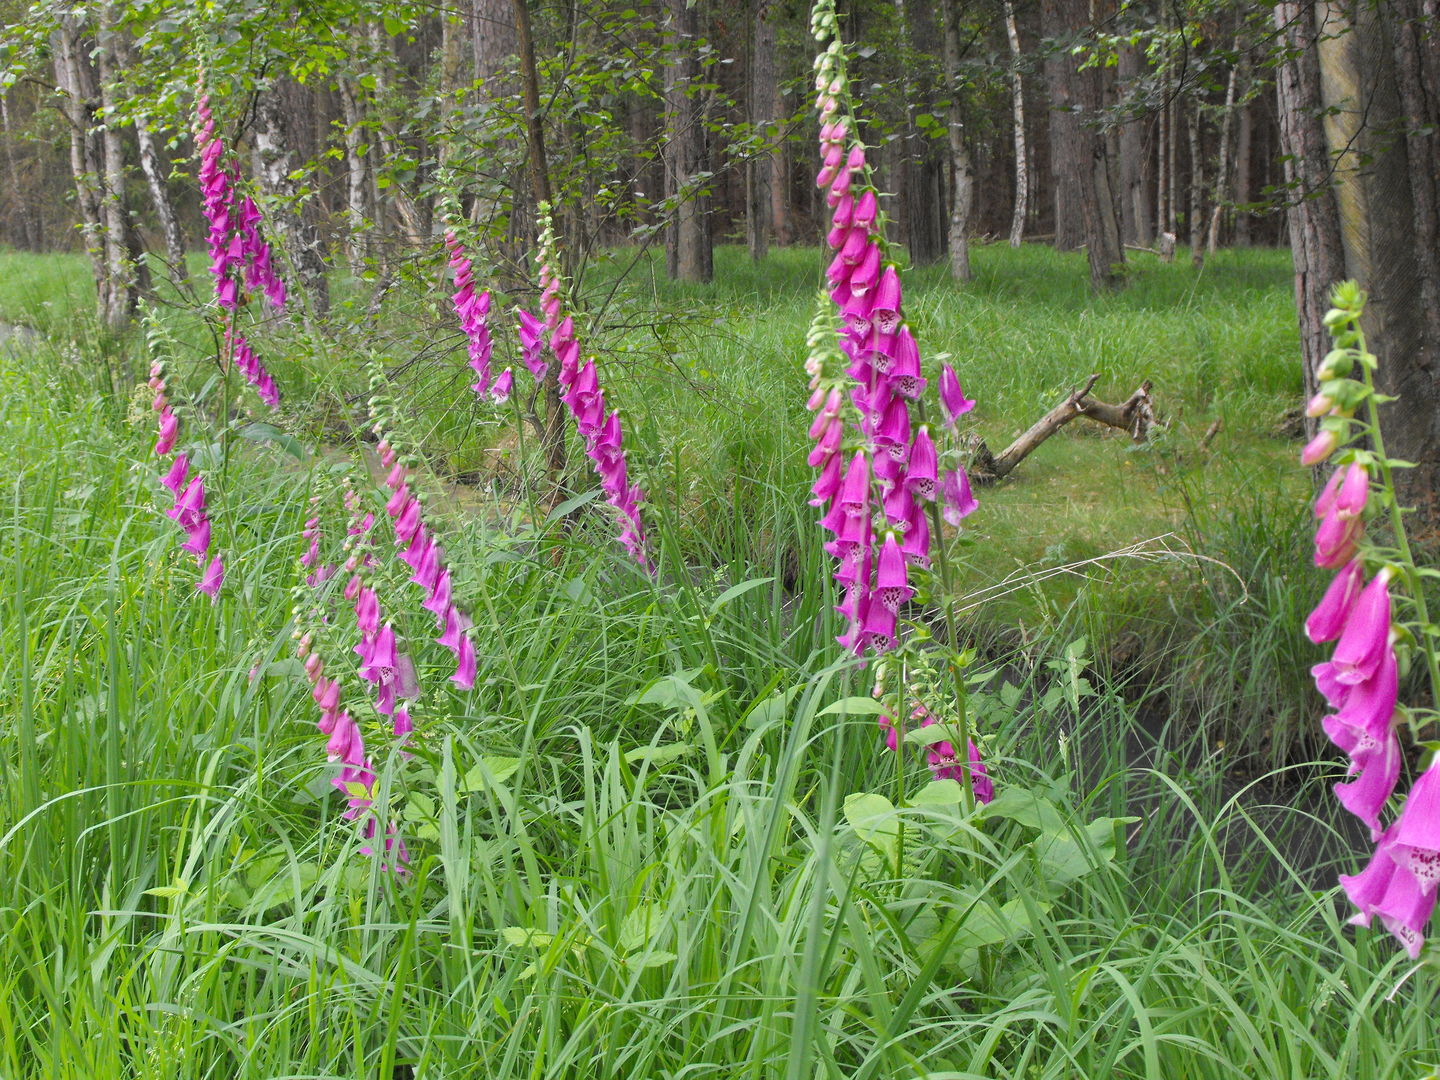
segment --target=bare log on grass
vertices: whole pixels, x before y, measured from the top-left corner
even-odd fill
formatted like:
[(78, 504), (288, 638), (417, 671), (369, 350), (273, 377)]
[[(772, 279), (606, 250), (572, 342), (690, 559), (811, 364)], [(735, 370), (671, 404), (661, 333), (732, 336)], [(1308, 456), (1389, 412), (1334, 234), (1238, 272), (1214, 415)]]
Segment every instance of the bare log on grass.
[(1066, 397), (997, 456), (982, 441), (977, 447), (971, 471), (972, 478), (976, 483), (991, 484), (1009, 474), (1026, 457), (1064, 425), (1079, 417), (1085, 417), (1103, 425), (1127, 431), (1134, 442), (1145, 442), (1156, 423), (1150, 391), (1151, 381), (1144, 381), (1126, 401), (1118, 405), (1099, 401), (1089, 395), (1100, 375), (1091, 374), (1083, 385), (1072, 390)]

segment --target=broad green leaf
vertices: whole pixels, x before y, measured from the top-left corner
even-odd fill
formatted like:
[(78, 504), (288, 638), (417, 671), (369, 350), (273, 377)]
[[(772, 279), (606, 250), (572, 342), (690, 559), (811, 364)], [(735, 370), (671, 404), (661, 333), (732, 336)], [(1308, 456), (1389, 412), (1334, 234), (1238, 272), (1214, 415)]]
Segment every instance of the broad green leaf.
[(502, 928), (500, 932), (503, 941), (511, 946), (540, 948), (548, 948), (554, 941), (555, 935), (532, 930), (527, 928), (510, 926)]
[(869, 697), (856, 696), (844, 698), (831, 704), (818, 712), (817, 715), (849, 714), (854, 715), (883, 715), (888, 712), (887, 708), (879, 702)]
[(1051, 800), (1024, 788), (1006, 787), (993, 801), (982, 808), (982, 815), (987, 818), (1006, 818), (1047, 833), (1060, 833), (1064, 828), (1064, 819), (1059, 810)]
[(496, 755), (486, 755), (464, 775), (457, 789), (461, 792), (478, 792), (493, 784), (500, 784), (512, 776), (519, 768), (522, 762), (520, 758)]
[(859, 837), (886, 856), (893, 865), (898, 853), (900, 827), (893, 804), (882, 795), (871, 793), (854, 793), (846, 797), (843, 809), (846, 819)]
[(653, 746), (639, 747), (626, 752), (623, 756), (625, 762), (629, 764), (644, 762), (653, 767), (663, 766), (694, 751), (694, 746), (688, 743), (679, 742)]
[(952, 779), (941, 779), (932, 781), (914, 793), (910, 800), (911, 806), (944, 805), (956, 805), (963, 801), (963, 786), (959, 781)]

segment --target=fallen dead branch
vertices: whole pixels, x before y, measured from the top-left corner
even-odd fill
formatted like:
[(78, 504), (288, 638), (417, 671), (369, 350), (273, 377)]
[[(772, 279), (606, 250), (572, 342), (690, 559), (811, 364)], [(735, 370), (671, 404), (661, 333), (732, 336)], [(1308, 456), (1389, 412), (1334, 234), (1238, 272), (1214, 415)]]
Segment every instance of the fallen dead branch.
[(1026, 457), (1064, 425), (1080, 416), (1104, 425), (1127, 431), (1134, 442), (1145, 442), (1156, 423), (1150, 391), (1151, 383), (1147, 380), (1124, 402), (1118, 405), (1107, 403), (1089, 396), (1099, 377), (1099, 373), (1090, 375), (1083, 385), (1072, 390), (1065, 398), (998, 455), (994, 455), (982, 441), (976, 449), (970, 474), (975, 483), (991, 484), (1007, 475)]

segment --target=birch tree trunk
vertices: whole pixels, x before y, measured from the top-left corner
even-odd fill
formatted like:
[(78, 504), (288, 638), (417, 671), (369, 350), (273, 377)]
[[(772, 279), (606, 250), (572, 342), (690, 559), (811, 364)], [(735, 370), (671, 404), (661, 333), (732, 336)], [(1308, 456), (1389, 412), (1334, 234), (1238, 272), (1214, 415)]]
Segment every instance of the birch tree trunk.
[[(1214, 254), (1218, 247), (1219, 237), (1225, 207), (1230, 201), (1230, 194), (1227, 189), (1230, 173), (1230, 146), (1236, 111), (1237, 84), (1244, 62), (1242, 57), (1232, 68), (1228, 78), (1224, 108), (1219, 139), (1219, 151), (1213, 193), (1213, 202), (1206, 245), (1207, 254)], [(1234, 47), (1238, 55), (1241, 42), (1237, 37)]]
[(954, 0), (946, 0), (943, 11), (943, 49), (947, 93), (950, 101), (947, 131), (951, 162), (953, 192), (949, 222), (948, 241), (951, 276), (956, 281), (967, 282), (972, 279), (968, 245), (968, 230), (974, 199), (974, 183), (972, 161), (964, 130), (964, 115), (961, 102), (960, 67), (961, 56), (958, 17)]
[(188, 278), (186, 262), (186, 245), (183, 232), (170, 195), (163, 166), (148, 114), (136, 117), (135, 125), (141, 169), (145, 177), (152, 204), (164, 238), (167, 262), (175, 281), (182, 282)]
[(370, 232), (372, 228), (369, 203), (371, 188), (368, 164), (363, 153), (363, 115), (359, 97), (359, 88), (353, 80), (341, 77), (338, 81), (344, 127), (343, 135), (346, 169), (346, 255), (352, 274), (361, 274), (371, 253)]
[(94, 75), (87, 58), (89, 49), (81, 40), (81, 24), (74, 15), (61, 15), (55, 34), (54, 62), (57, 84), (64, 95), (64, 109), (70, 135), (70, 168), (75, 187), (80, 230), (90, 259), (97, 290), (97, 315), (105, 323), (111, 310), (109, 277), (104, 224), (102, 218), (100, 178), (102, 167), (97, 137), (94, 132), (94, 116), (98, 95)]
[(1019, 248), (1023, 238), (1028, 211), (1028, 199), (1030, 182), (1025, 122), (1023, 79), (1021, 68), (1022, 57), (1020, 41), (1013, 3), (1009, 0), (1004, 0), (1004, 15), (1011, 59), (1011, 104), (1013, 131), (1013, 148), (1015, 164), (1015, 192), (1009, 243), (1012, 248)]

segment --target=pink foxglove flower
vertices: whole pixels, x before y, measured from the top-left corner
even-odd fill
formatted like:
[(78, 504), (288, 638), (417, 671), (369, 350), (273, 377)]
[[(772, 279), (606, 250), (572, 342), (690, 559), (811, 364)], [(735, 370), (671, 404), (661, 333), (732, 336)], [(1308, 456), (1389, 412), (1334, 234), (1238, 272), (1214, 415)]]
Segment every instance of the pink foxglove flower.
[(948, 524), (958, 527), (964, 519), (978, 508), (978, 502), (972, 492), (968, 476), (963, 468), (956, 468), (946, 471), (942, 479), (942, 496), (943, 500), (942, 515)]
[(197, 590), (210, 596), (212, 600), (216, 598), (223, 581), (224, 569), (221, 557), (216, 554), (206, 567), (200, 581), (195, 584)]
[(1358, 560), (1352, 560), (1335, 576), (1319, 604), (1306, 620), (1306, 632), (1311, 641), (1318, 644), (1334, 640), (1339, 637), (1347, 623), (1361, 592), (1364, 580), (1363, 569)]
[(1322, 462), (1330, 456), (1338, 446), (1339, 441), (1338, 434), (1332, 430), (1326, 429), (1321, 431), (1312, 439), (1306, 445), (1302, 451), (1301, 460), (1302, 465), (1313, 466)]
[(1334, 678), (1343, 685), (1353, 686), (1373, 677), (1390, 645), (1391, 603), (1388, 588), (1391, 571), (1387, 568), (1381, 570), (1359, 596), (1349, 619), (1339, 638), (1331, 663)]
[(1433, 898), (1436, 887), (1440, 880), (1440, 757), (1437, 757), (1412, 786), (1400, 815), (1390, 833), (1392, 841), (1391, 856), (1399, 866), (1415, 879), (1421, 891)]
[(955, 372), (948, 363), (942, 366), (940, 385), (940, 400), (947, 427), (954, 427), (958, 417), (971, 411), (975, 405), (975, 401), (965, 397)]

